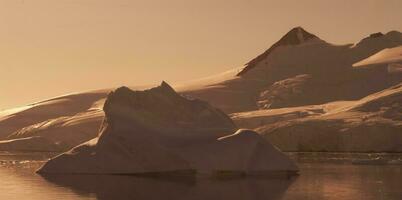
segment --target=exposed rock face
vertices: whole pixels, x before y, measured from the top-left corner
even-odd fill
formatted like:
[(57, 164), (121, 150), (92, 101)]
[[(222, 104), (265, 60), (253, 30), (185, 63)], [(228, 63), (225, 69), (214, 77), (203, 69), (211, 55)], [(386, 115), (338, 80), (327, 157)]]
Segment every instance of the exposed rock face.
[(246, 64), (246, 66), (239, 74), (238, 72), (238, 76), (240, 76), (246, 73), (250, 70), (254, 68), (256, 64), (263, 60), (276, 48), (280, 46), (294, 45), (298, 45), (308, 41), (311, 40), (321, 40), (316, 36), (306, 31), (301, 27), (296, 27), (292, 29), (286, 34), (277, 42), (274, 44), (267, 50), (262, 54), (252, 60)]
[(223, 171), (248, 173), (265, 172), (294, 172), (298, 170), (291, 160), (253, 131), (241, 131), (231, 136), (236, 127), (229, 117), (219, 110), (202, 101), (194, 99), (188, 99), (178, 94), (164, 81), (161, 86), (143, 91), (132, 91), (124, 86), (110, 93), (104, 105), (105, 117), (99, 137), (49, 161), (38, 171), (42, 173), (66, 173), (129, 174), (164, 173), (191, 173), (195, 171)]
[(371, 38), (375, 38), (379, 37), (384, 36), (384, 34), (380, 32), (375, 33), (371, 34), (370, 35), (369, 37)]
[(295, 105), (295, 101), (302, 101), (301, 98), (306, 97), (309, 90), (305, 91), (306, 87), (306, 83), (307, 85), (311, 79), (311, 75), (307, 75), (303, 74), (305, 75), (300, 75), (287, 79), (276, 82), (261, 92), (259, 98), (258, 105), (260, 109), (268, 109), (286, 107), (290, 106)]

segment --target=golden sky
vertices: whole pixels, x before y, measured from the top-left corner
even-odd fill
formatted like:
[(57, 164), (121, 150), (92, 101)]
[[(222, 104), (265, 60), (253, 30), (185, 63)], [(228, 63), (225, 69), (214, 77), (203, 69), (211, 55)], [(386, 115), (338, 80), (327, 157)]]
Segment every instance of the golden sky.
[(261, 53), (293, 27), (301, 26), (325, 40), (334, 43), (353, 43), (373, 32), (396, 30), (402, 31), (402, 0), (302, 0), (167, 0), (0, 0), (0, 110), (29, 103), (66, 93), (127, 85), (140, 85), (158, 82), (165, 80), (172, 82), (183, 81), (210, 75), (240, 66)]

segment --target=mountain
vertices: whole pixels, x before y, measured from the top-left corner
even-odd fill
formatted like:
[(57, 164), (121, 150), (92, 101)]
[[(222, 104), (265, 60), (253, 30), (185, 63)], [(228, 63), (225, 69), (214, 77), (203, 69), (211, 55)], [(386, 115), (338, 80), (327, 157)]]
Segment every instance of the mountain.
[(104, 105), (105, 118), (102, 124), (98, 137), (50, 160), (40, 169), (39, 173), (123, 174), (176, 173), (192, 173), (197, 170), (206, 173), (243, 173), (247, 174), (283, 172), (295, 173), (298, 169), (292, 161), (258, 134), (252, 131), (242, 130), (232, 133), (237, 129), (231, 119), (220, 110), (212, 107), (206, 102), (195, 99), (188, 99), (176, 93), (167, 83), (163, 82), (160, 86), (145, 91), (133, 91), (126, 87), (121, 87), (109, 94)]
[(241, 76), (245, 74), (252, 69), (259, 63), (265, 59), (268, 56), (277, 48), (281, 46), (291, 46), (300, 45), (304, 43), (313, 42), (317, 42), (321, 41), (321, 39), (314, 35), (306, 31), (301, 27), (296, 27), (292, 29), (287, 33), (278, 41), (262, 54), (258, 56), (246, 64), (245, 68), (240, 72), (236, 75)]
[[(356, 63), (367, 58), (378, 52), (387, 48), (394, 48), (402, 45), (402, 34), (396, 31), (392, 31), (383, 35), (375, 34), (364, 39), (356, 44), (342, 45), (332, 45), (299, 27), (292, 30), (265, 52), (249, 62), (242, 71), (237, 74), (236, 78), (229, 79), (210, 85), (205, 88), (195, 89), (184, 92), (210, 102), (214, 105), (221, 108), (228, 113), (247, 111), (261, 109), (268, 109), (308, 105), (321, 104), (339, 100), (357, 100), (373, 93), (378, 92), (399, 83), (402, 79), (402, 73), (390, 73), (386, 65), (382, 65), (374, 68), (362, 68), (352, 67)], [(296, 40), (298, 34), (306, 39)], [(284, 42), (290, 37), (294, 42)]]
[(103, 98), (108, 94), (104, 91), (93, 91), (89, 92), (66, 95), (35, 103), (25, 106), (17, 108), (6, 110), (0, 112), (0, 139), (7, 137), (11, 133), (15, 132), (24, 127), (25, 127), (44, 122), (48, 120), (69, 116), (73, 116), (84, 111), (89, 110), (95, 110), (97, 101)]
[[(385, 90), (402, 82), (401, 64), (400, 60), (402, 41), (402, 34), (397, 31), (391, 31), (387, 33), (374, 33), (354, 44), (336, 45), (327, 42), (299, 27), (295, 27), (264, 53), (249, 62), (245, 67), (237, 68), (224, 73), (186, 83), (173, 85), (175, 89), (182, 95), (207, 101), (214, 107), (218, 108), (228, 114), (245, 113), (275, 113), (282, 109), (291, 111), (300, 107), (314, 107), (322, 105), (332, 105), (338, 101), (358, 101), (371, 95)], [(14, 148), (10, 150), (30, 150), (20, 145), (8, 145), (11, 141), (28, 142), (31, 149), (47, 151), (54, 148), (52, 144), (56, 144), (58, 149), (67, 150), (96, 137), (104, 116), (102, 108), (106, 97), (112, 89), (94, 91), (72, 94), (58, 97), (26, 106), (0, 112), (0, 139), (5, 141), (0, 144), (0, 149)], [(301, 115), (308, 113), (322, 111), (303, 111)], [(133, 89), (145, 89), (145, 87), (129, 87)], [(44, 145), (40, 145), (37, 141), (43, 141)]]
[(343, 152), (402, 152), (402, 83), (356, 101), (341, 101), (318, 105), (246, 112), (232, 114), (231, 117), (239, 127), (250, 128), (255, 130), (264, 136), (270, 141), (284, 151), (296, 151)]
[[(104, 91), (95, 91), (91, 92), (74, 94), (58, 97), (26, 106), (0, 112), (0, 140), (5, 140), (4, 143), (0, 143), (0, 149), (18, 151), (53, 151), (56, 149), (62, 150), (67, 150), (77, 145), (87, 141), (97, 136), (97, 131), (102, 120), (103, 116), (102, 107), (104, 102), (102, 99), (108, 94)], [(9, 145), (10, 142), (15, 143), (17, 141), (28, 144), (25, 145)]]

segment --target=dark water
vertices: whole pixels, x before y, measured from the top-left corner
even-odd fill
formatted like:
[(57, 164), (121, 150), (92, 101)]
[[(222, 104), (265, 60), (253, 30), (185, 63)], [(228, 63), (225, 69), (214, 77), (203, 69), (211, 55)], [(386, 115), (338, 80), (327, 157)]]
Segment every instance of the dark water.
[[(182, 199), (191, 200), (220, 200), (224, 199), (239, 200), (267, 200), (272, 199), (295, 200), (339, 199), (346, 200), (402, 200), (402, 165), (354, 165), (350, 163), (350, 159), (372, 157), (372, 155), (364, 154), (300, 154), (291, 156), (299, 162), (300, 176), (293, 178), (255, 178), (216, 180), (208, 178), (200, 178), (194, 179), (182, 178), (157, 179), (128, 176), (59, 176), (43, 177), (33, 172), (37, 169), (49, 155), (39, 154), (20, 154), (0, 153), (0, 200), (22, 200), (26, 199), (33, 200), (48, 200), (61, 199), (65, 200), (98, 199), (113, 200), (126, 199), (151, 200), (155, 199), (178, 200)], [(400, 155), (382, 155), (388, 157), (400, 157)]]

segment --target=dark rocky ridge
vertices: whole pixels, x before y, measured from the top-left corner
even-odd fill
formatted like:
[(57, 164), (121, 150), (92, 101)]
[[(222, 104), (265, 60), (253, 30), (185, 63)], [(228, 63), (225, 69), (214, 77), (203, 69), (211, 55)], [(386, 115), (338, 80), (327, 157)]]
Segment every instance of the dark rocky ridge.
[(380, 32), (375, 33), (371, 34), (370, 35), (369, 37), (371, 38), (375, 38), (379, 37), (384, 36), (384, 34)]
[(292, 29), (286, 34), (277, 42), (270, 47), (269, 49), (246, 64), (245, 68), (236, 75), (241, 76), (246, 73), (250, 70), (254, 68), (257, 63), (264, 59), (276, 48), (280, 46), (293, 45), (297, 45), (301, 44), (306, 41), (313, 39), (320, 39), (316, 36), (306, 31), (301, 27), (296, 27)]

